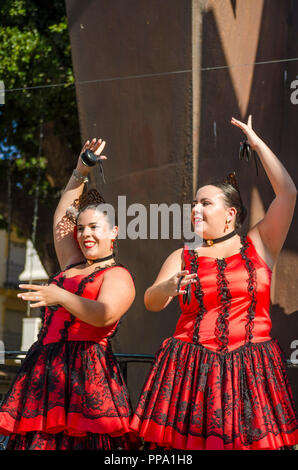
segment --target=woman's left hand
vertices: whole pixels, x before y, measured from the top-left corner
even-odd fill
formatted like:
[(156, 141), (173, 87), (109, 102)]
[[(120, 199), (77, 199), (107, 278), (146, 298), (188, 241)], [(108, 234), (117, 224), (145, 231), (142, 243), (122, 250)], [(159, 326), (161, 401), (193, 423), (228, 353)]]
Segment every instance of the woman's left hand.
[(22, 289), (27, 289), (31, 291), (27, 292), (24, 292), (16, 295), (21, 299), (27, 301), (36, 301), (36, 303), (30, 304), (30, 307), (35, 308), (47, 306), (55, 305), (60, 303), (61, 295), (63, 293), (63, 289), (54, 284), (47, 285), (43, 286), (44, 285), (25, 284), (21, 284), (18, 286)]
[(231, 122), (234, 125), (240, 128), (245, 134), (247, 138), (247, 140), (252, 149), (254, 150), (258, 144), (259, 142), (260, 144), (261, 140), (253, 130), (252, 127), (252, 115), (249, 115), (248, 119), (247, 124), (244, 123), (232, 117)]

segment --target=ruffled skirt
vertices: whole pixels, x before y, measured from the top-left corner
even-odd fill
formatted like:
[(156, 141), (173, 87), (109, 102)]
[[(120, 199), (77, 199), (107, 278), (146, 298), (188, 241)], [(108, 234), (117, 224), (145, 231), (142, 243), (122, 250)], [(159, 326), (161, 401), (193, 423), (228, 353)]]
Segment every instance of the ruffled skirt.
[(139, 400), (130, 428), (137, 432), (147, 442), (153, 443), (151, 448), (159, 447), (190, 450), (201, 449), (226, 449), (237, 450), (275, 449), (298, 444), (298, 425), (293, 398), (288, 382), (283, 354), (277, 342), (273, 340), (261, 343), (248, 344), (234, 351), (223, 354), (213, 352), (200, 345), (189, 343), (173, 338), (168, 338), (157, 353)]
[(123, 380), (119, 366), (113, 354), (109, 343), (103, 345), (88, 341), (66, 341), (43, 345), (36, 343), (32, 346), (23, 362), (15, 380), (0, 409), (0, 435), (10, 435), (7, 449), (70, 449), (74, 448), (101, 449), (130, 448), (130, 442), (133, 449), (137, 442), (129, 429), (129, 423), (131, 416), (131, 408), (126, 386)]

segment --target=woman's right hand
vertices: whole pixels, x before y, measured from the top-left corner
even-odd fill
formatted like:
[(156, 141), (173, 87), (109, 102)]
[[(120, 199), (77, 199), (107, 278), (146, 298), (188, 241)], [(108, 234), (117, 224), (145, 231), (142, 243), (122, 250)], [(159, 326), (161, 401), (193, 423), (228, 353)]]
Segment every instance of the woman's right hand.
[(84, 145), (80, 153), (77, 164), (76, 168), (79, 172), (80, 174), (84, 175), (88, 175), (92, 167), (85, 166), (81, 159), (81, 155), (88, 149), (92, 151), (97, 157), (97, 160), (106, 160), (107, 158), (106, 156), (102, 155), (101, 154), (106, 144), (106, 142), (101, 139), (92, 138), (91, 143), (88, 139)]
[(184, 294), (184, 289), (188, 285), (197, 282), (197, 273), (189, 274), (189, 270), (183, 270), (185, 271), (180, 271), (166, 281), (164, 281), (161, 286), (163, 293), (171, 297)]

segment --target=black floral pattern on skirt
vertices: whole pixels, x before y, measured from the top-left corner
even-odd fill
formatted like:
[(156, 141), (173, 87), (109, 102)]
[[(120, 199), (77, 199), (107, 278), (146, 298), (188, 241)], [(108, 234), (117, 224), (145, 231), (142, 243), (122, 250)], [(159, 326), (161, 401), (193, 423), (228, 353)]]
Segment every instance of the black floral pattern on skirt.
[[(85, 438), (87, 449), (94, 445), (104, 449), (113, 449), (119, 445), (119, 438), (129, 433), (129, 422), (131, 414), (131, 406), (126, 385), (123, 380), (119, 365), (108, 341), (104, 345), (88, 341), (66, 341), (42, 345), (38, 342), (31, 347), (10, 390), (3, 401), (0, 411), (0, 434), (11, 435), (7, 448), (39, 448), (62, 448), (67, 445), (81, 448)], [(127, 440), (123, 438), (122, 447), (132, 436)]]
[(132, 429), (137, 430), (145, 441), (154, 442), (159, 446), (187, 449), (205, 448), (206, 440), (214, 439), (221, 442), (223, 447), (241, 449), (257, 448), (262, 440), (262, 447), (275, 448), (296, 443), (287, 441), (287, 436), (295, 432), (298, 428), (293, 398), (288, 383), (284, 358), (277, 341), (273, 340), (261, 343), (249, 343), (232, 352), (222, 353), (213, 352), (200, 345), (185, 342), (175, 338), (168, 338), (163, 344), (156, 356), (147, 380), (144, 386), (132, 423)]
[(41, 432), (30, 432), (25, 435), (17, 434), (10, 437), (6, 450), (114, 450), (127, 450), (132, 448), (129, 436), (113, 437), (106, 434), (101, 434), (87, 433), (85, 437), (69, 436), (63, 432), (55, 434), (49, 434)]

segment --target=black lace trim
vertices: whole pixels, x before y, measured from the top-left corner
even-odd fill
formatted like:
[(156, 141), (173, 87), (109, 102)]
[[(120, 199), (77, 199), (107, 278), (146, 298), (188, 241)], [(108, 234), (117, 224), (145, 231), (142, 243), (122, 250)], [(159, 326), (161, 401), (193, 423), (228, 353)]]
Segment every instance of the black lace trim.
[[(204, 297), (204, 293), (201, 284), (200, 279), (198, 276), (194, 291), (194, 293), (199, 305), (199, 311), (194, 324), (193, 341), (197, 345), (199, 342), (199, 332), (200, 324), (204, 315), (206, 310), (203, 299)], [(197, 273), (199, 266), (199, 262), (197, 254), (193, 249), (189, 251), (191, 258), (190, 263), (191, 269), (191, 273)]]
[[(298, 428), (298, 424), (294, 405), (286, 377), (285, 364), (281, 360), (277, 369), (273, 362), (276, 357), (276, 347), (280, 353), (277, 340), (269, 340), (264, 342), (245, 344), (234, 350), (223, 354), (209, 350), (200, 344), (187, 343), (177, 338), (171, 337), (160, 349), (157, 353), (149, 375), (149, 380), (143, 390), (135, 414), (142, 422), (151, 421), (161, 426), (170, 427), (183, 436), (197, 436), (206, 439), (210, 436), (216, 436), (223, 440), (225, 445), (233, 443), (239, 437), (244, 446), (250, 445), (270, 435), (291, 434)], [(168, 412), (164, 412), (164, 403), (170, 406), (165, 408), (170, 411), (180, 391), (179, 383), (173, 380), (173, 375), (167, 373), (164, 364), (175, 364), (176, 378), (179, 371), (183, 371), (183, 381), (189, 383), (192, 388), (197, 387), (198, 392), (204, 391), (205, 395), (202, 402), (202, 407), (195, 405), (189, 406), (189, 401), (181, 401), (179, 407), (176, 403), (177, 413), (170, 418)], [(261, 384), (261, 389), (268, 392), (270, 401), (270, 389), (265, 381), (269, 380), (280, 392), (280, 387), (284, 387), (284, 400), (275, 407), (277, 414), (265, 403), (260, 402), (254, 392)], [(237, 422), (239, 426), (239, 431), (225, 434), (222, 418), (224, 412), (228, 415), (241, 408)], [(205, 367), (204, 375), (215, 374), (211, 384), (206, 389), (207, 376), (202, 388), (202, 372), (197, 375), (197, 383), (193, 382), (194, 368), (189, 367), (194, 359), (196, 361), (195, 370), (199, 367)], [(222, 408), (214, 408), (208, 427), (201, 426), (207, 415), (206, 411), (211, 410), (215, 402), (215, 394), (218, 389), (222, 390)], [(236, 383), (234, 388), (228, 389), (228, 376), (233, 377), (233, 370), (239, 370), (240, 383)], [(265, 358), (267, 357), (272, 374), (265, 379), (263, 370)], [(263, 356), (258, 367), (253, 367), (252, 357), (257, 353)], [(253, 417), (258, 413), (264, 417), (263, 423), (256, 425)], [(249, 385), (246, 379), (247, 371), (255, 376), (255, 381)], [(184, 347), (188, 351), (189, 365), (182, 360)], [(160, 394), (153, 403), (151, 397), (158, 388)], [(271, 429), (268, 424), (277, 422), (278, 426)], [(190, 429), (190, 413), (192, 422), (198, 424)], [(281, 385), (281, 375), (284, 380)], [(223, 432), (217, 432), (220, 427)], [(246, 358), (250, 358), (248, 364)]]
[[(47, 307), (47, 312), (45, 307), (40, 308), (41, 315), (41, 319), (42, 321), (40, 330), (37, 339), (38, 342), (41, 342), (45, 337), (47, 335), (48, 329), (52, 320), (53, 316), (53, 315), (60, 307), (60, 305), (55, 305)], [(55, 283), (57, 286), (63, 288), (63, 284), (64, 282), (65, 276), (61, 276), (58, 280), (54, 278), (60, 273), (58, 272), (49, 279), (47, 284)]]
[[(41, 311), (42, 325), (38, 337), (38, 342), (40, 342), (44, 339), (47, 334), (54, 313), (62, 306), (58, 305), (57, 305), (47, 307), (48, 314), (46, 316), (46, 310), (44, 306), (39, 310)], [(101, 267), (96, 268), (92, 273), (84, 277), (79, 284), (78, 288), (75, 294), (81, 296), (83, 293), (86, 286), (89, 282), (94, 282), (96, 276), (99, 272), (103, 271), (108, 268), (116, 266), (121, 267), (125, 266), (117, 262), (112, 264)], [(48, 284), (55, 283), (59, 287), (64, 288), (65, 275), (61, 276), (58, 280), (54, 278), (61, 274), (59, 273), (83, 263), (80, 262), (67, 266), (67, 268), (63, 271), (60, 271), (55, 274), (49, 279)], [(60, 342), (67, 341), (68, 337), (68, 331), (71, 326), (74, 322), (76, 318), (73, 314), (70, 314), (70, 320), (64, 322), (64, 327), (60, 331), (61, 337)], [(116, 333), (121, 323), (119, 322), (116, 329), (111, 336), (112, 338)]]
[(228, 320), (231, 304), (231, 300), (232, 296), (228, 287), (228, 280), (226, 279), (224, 271), (227, 265), (225, 259), (216, 259), (217, 272), (217, 276), (218, 297), (220, 301), (221, 305), (221, 309), (216, 321), (215, 334), (218, 345), (219, 343), (218, 352), (227, 352), (227, 347), (229, 340), (229, 320)]
[(257, 293), (257, 281), (256, 270), (252, 260), (248, 257), (247, 253), (249, 245), (245, 236), (242, 236), (241, 239), (242, 247), (240, 251), (242, 258), (245, 262), (245, 265), (249, 276), (247, 280), (248, 286), (248, 292), (251, 299), (250, 305), (248, 309), (247, 322), (245, 326), (246, 332), (246, 342), (250, 343), (253, 337), (252, 331), (253, 331), (257, 300), (256, 291)]
[[(93, 272), (82, 279), (75, 294), (81, 296), (84, 291), (87, 284), (94, 281), (98, 273), (105, 270), (105, 269), (116, 266), (124, 267), (123, 265), (115, 263), (112, 263), (101, 268), (101, 267), (96, 268)], [(74, 322), (76, 318), (73, 314), (69, 314), (71, 318), (70, 321), (65, 321), (63, 330), (60, 330), (61, 336), (61, 340), (59, 341), (66, 341), (68, 337), (68, 331)]]
[[(114, 355), (110, 344), (101, 345), (92, 341), (67, 341), (63, 343), (61, 341), (44, 345), (36, 342), (30, 348), (15, 380), (11, 385), (10, 389), (1, 405), (1, 411), (6, 412), (14, 419), (19, 421), (23, 418), (34, 418), (41, 415), (46, 416), (49, 411), (56, 407), (61, 407), (68, 413), (78, 413), (88, 419), (94, 420), (102, 417), (113, 418), (118, 416), (127, 417), (131, 416), (131, 411), (128, 393), (119, 364)], [(69, 391), (78, 397), (70, 407), (69, 398)], [(55, 391), (55, 397), (48, 401), (48, 394)], [(26, 400), (26, 407), (19, 406)], [(60, 378), (63, 376), (67, 377), (66, 381)], [(106, 407), (101, 405), (107, 400)], [(94, 391), (94, 384), (98, 385)]]
[[(245, 234), (240, 239), (242, 244), (240, 251), (241, 256), (245, 263), (245, 266), (248, 272), (248, 277), (247, 281), (248, 287), (248, 292), (251, 300), (247, 315), (247, 322), (245, 326), (246, 332), (246, 343), (250, 343), (253, 338), (253, 330), (257, 299), (256, 291), (257, 287), (257, 281), (256, 270), (252, 260), (249, 258), (247, 253), (249, 246)], [(231, 295), (228, 289), (227, 284), (228, 282), (224, 275), (225, 265), (223, 268), (223, 262), (225, 263), (225, 258), (216, 260), (218, 271), (217, 282), (223, 304), (220, 317), (217, 320), (217, 335), (222, 346), (223, 344), (222, 352), (226, 351), (226, 346), (228, 343), (228, 312), (231, 302)], [(193, 342), (198, 345), (199, 342), (199, 330), (202, 319), (206, 311), (203, 300), (204, 294), (200, 281), (199, 277), (195, 288), (194, 293), (199, 305), (199, 311), (194, 325)], [(199, 266), (199, 257), (195, 250), (189, 250), (190, 258), (191, 273), (197, 273)]]

